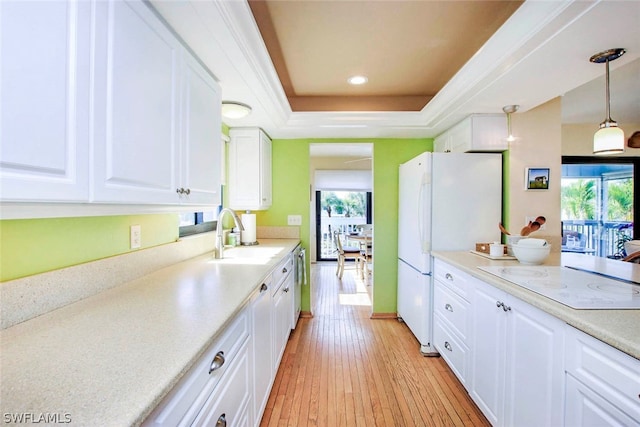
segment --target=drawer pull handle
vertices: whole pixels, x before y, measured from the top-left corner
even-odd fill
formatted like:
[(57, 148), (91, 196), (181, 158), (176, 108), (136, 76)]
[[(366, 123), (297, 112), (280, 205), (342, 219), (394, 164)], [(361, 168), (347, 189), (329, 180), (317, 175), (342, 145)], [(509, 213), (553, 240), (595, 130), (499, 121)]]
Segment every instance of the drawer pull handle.
[(444, 346), (446, 350), (447, 348), (447, 350), (452, 352), (452, 347), (448, 341), (445, 341)]
[(496, 301), (496, 305), (499, 309), (500, 307), (502, 308), (504, 312), (511, 311), (511, 307), (506, 305), (502, 302), (500, 301)]
[(452, 306), (448, 303), (446, 304), (445, 305), (445, 310), (452, 312), (453, 312), (453, 310)]
[(266, 291), (268, 290), (268, 286), (264, 283), (263, 283), (260, 288), (260, 291), (261, 293)]
[(219, 351), (215, 356), (210, 366), (209, 373), (210, 374), (214, 371), (220, 368), (224, 365), (225, 362), (224, 353), (223, 351)]
[(227, 425), (226, 419), (226, 415), (224, 412), (218, 419), (216, 423), (216, 427), (226, 427)]
[(445, 278), (450, 281), (453, 281), (453, 277), (450, 273), (446, 273)]

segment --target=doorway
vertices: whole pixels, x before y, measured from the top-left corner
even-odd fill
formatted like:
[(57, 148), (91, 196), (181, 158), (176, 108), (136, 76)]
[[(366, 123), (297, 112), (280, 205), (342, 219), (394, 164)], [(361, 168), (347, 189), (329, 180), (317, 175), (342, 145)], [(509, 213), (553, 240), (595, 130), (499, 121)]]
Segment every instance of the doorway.
[(639, 160), (635, 158), (626, 158), (566, 157), (562, 159), (561, 205), (562, 233), (562, 251), (582, 253), (602, 257), (621, 258), (625, 255), (624, 242), (638, 237), (633, 225), (638, 213), (637, 203), (639, 188), (634, 183), (634, 178), (638, 172)]
[(365, 225), (372, 226), (372, 211), (371, 207), (372, 193), (363, 191), (336, 191), (316, 190), (316, 197), (316, 245), (317, 261), (335, 261), (337, 250), (334, 238), (335, 233), (339, 234), (344, 241), (348, 242), (351, 235), (359, 234)]

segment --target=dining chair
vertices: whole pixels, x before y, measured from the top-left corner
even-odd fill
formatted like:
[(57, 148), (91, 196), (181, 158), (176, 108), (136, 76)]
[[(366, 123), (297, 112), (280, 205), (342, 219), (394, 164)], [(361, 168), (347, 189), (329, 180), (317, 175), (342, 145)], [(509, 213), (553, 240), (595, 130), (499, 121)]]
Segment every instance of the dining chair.
[(624, 258), (622, 260), (627, 262), (640, 263), (640, 251), (636, 251), (628, 255)]
[(359, 270), (361, 263), (361, 251), (359, 247), (345, 246), (343, 247), (340, 237), (340, 233), (337, 231), (334, 232), (334, 237), (337, 250), (337, 268), (336, 275), (341, 279), (343, 275), (345, 267), (345, 260), (354, 260), (356, 270)]
[(361, 242), (360, 247), (361, 260), (360, 258), (361, 267), (360, 269), (361, 277), (365, 282), (365, 283), (369, 284), (369, 278), (372, 272), (371, 265), (372, 267), (373, 248), (373, 244), (372, 240), (371, 240)]

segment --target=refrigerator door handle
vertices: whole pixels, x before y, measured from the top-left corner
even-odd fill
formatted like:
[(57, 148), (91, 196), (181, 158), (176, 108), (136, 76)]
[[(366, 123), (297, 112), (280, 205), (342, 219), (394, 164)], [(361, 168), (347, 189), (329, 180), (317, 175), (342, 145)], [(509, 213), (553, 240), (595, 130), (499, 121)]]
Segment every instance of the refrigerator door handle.
[(419, 189), (418, 202), (418, 225), (421, 251), (424, 255), (428, 253), (430, 249), (430, 242), (427, 241), (424, 230), (424, 193), (427, 185), (430, 185), (430, 175), (426, 172), (422, 174), (421, 184)]

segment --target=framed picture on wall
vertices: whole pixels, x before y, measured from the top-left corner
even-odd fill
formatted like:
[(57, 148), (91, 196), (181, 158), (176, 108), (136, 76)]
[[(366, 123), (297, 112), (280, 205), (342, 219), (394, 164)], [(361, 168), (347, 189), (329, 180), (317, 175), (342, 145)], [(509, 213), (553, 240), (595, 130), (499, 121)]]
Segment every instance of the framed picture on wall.
[(545, 168), (532, 167), (525, 169), (525, 176), (526, 190), (549, 190), (549, 182), (550, 168)]

